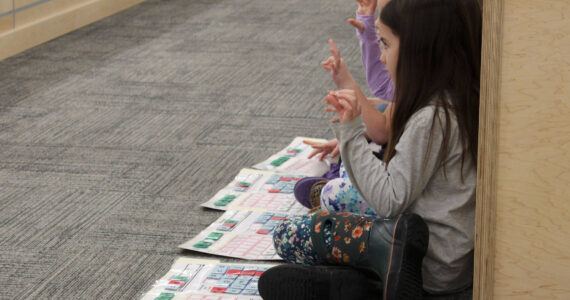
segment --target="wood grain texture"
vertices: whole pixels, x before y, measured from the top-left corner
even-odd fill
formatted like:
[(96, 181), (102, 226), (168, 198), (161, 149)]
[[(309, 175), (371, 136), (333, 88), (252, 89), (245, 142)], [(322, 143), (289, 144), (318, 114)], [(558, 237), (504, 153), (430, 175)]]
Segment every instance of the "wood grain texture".
[[(13, 0), (14, 5), (16, 9), (31, 5), (43, 1), (41, 0)], [(61, 1), (59, 0), (47, 0), (50, 1)]]
[(0, 34), (4, 32), (6, 32), (12, 30), (13, 28), (12, 16), (10, 15), (8, 16), (0, 17)]
[(4, 59), (18, 53), (91, 23), (104, 18), (108, 16), (144, 1), (145, 0), (89, 0), (78, 2), (79, 1), (60, 0), (62, 1), (48, 2), (40, 5), (31, 9), (22, 11), (15, 16), (17, 20), (15, 29), (0, 33), (0, 60)]
[(503, 0), (491, 1), (486, 0), (483, 6), (483, 28), (480, 103), (478, 162), (478, 172), (475, 249), (474, 268), (474, 292), (473, 299), (492, 299), (493, 291), (494, 259), (496, 187), (496, 163), (498, 150), (497, 145), (499, 132), (498, 128), (499, 120), (499, 100), (501, 65), (501, 52), (503, 9)]
[(66, 12), (67, 11), (74, 11), (83, 7), (87, 4), (93, 2), (93, 0), (60, 0), (40, 1), (37, 0), (33, 1), (23, 1), (18, 5), (16, 1), (16, 10), (24, 8), (23, 10), (17, 11), (15, 15), (15, 29), (25, 26), (28, 24), (36, 23), (45, 18), (51, 18)]
[(12, 11), (13, 9), (12, 4), (12, 0), (0, 0), (0, 35), (1, 33), (9, 31), (13, 29), (13, 20)]
[(568, 208), (570, 197), (570, 24), (570, 2), (563, 0), (537, 1), (522, 0), (504, 0), (504, 12), (500, 87), (498, 156), (496, 166), (496, 211), (494, 285), (494, 299), (570, 299), (570, 212)]
[(0, 0), (0, 14), (3, 14), (12, 11), (13, 7), (12, 6), (12, 0)]

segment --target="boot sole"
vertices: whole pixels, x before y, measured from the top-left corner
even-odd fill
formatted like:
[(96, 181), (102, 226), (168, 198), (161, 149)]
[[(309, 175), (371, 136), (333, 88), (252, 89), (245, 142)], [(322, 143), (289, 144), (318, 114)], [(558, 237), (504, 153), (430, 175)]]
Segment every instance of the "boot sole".
[(259, 281), (258, 286), (261, 297), (265, 300), (322, 300), (326, 299), (333, 300), (343, 300), (350, 299), (354, 300), (367, 299), (370, 293), (375, 291), (376, 295), (380, 295), (380, 287), (371, 283), (365, 274), (353, 268), (342, 266), (312, 266), (304, 265), (287, 264), (274, 267), (264, 272)]
[(329, 180), (322, 180), (313, 184), (310, 191), (310, 204), (312, 209), (316, 208), (320, 210), (321, 204), (321, 193), (323, 188)]
[[(427, 226), (423, 220), (417, 215), (402, 215), (398, 220), (395, 228), (389, 269), (384, 288), (384, 300), (412, 300), (421, 299), (423, 295), (422, 264), (423, 258), (427, 250), (429, 233)], [(403, 249), (400, 252), (397, 248)]]

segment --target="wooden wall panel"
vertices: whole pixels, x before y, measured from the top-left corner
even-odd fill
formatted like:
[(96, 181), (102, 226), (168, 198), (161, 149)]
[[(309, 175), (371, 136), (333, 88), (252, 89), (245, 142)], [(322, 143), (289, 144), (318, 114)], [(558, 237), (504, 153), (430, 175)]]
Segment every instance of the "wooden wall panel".
[(62, 12), (68, 10), (72, 10), (75, 8), (83, 6), (85, 3), (92, 2), (92, 0), (15, 0), (15, 7), (17, 11), (15, 18), (15, 24), (16, 28), (35, 22), (42, 19)]
[(503, 0), (495, 1), (485, 0), (483, 7), (483, 30), (481, 72), (480, 105), (478, 160), (476, 202), (476, 227), (474, 261), (473, 298), (479, 300), (493, 300), (494, 276), (495, 225), (496, 199), (496, 167), (498, 152), (498, 136), (500, 89), (501, 69), (503, 14)]
[(13, 0), (15, 8), (17, 9), (37, 3), (52, 1), (54, 0)]
[(13, 8), (12, 5), (12, 0), (0, 0), (0, 15), (4, 14), (5, 13), (11, 12)]
[(0, 17), (0, 33), (1, 35), (4, 31), (5, 32), (9, 31), (13, 29), (13, 22), (12, 17), (11, 15), (7, 15), (9, 16)]
[(91, 23), (101, 19), (144, 1), (145, 0), (51, 0), (28, 9), (17, 12), (16, 17), (16, 25), (14, 29), (4, 32), (0, 31), (0, 60), (13, 55)]
[(8, 31), (13, 29), (13, 21), (11, 13), (13, 9), (12, 4), (12, 0), (0, 0), (0, 33)]
[(504, 0), (504, 17), (503, 21), (499, 113), (496, 194), (496, 210), (494, 284), (494, 299), (570, 299), (570, 91), (570, 0)]

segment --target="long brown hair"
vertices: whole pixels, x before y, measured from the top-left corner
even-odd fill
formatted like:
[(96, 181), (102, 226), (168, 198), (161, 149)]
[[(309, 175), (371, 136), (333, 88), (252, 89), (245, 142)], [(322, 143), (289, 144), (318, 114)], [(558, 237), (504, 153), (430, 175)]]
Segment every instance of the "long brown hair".
[(451, 122), (451, 112), (455, 115), (459, 129), (460, 139), (463, 147), (462, 168), (467, 154), (475, 164), (477, 159), (481, 41), (481, 8), (476, 0), (391, 0), (383, 9), (380, 16), (380, 21), (389, 28), (400, 39), (396, 79), (395, 97), (390, 136), (384, 160), (388, 164), (395, 154), (395, 146), (400, 139), (411, 116), (424, 107), (434, 103), (436, 110), (432, 124), (428, 153), (431, 148), (434, 125), (438, 122), (442, 125), (443, 143), (438, 155), (440, 163), (444, 164), (444, 158), (450, 147)]

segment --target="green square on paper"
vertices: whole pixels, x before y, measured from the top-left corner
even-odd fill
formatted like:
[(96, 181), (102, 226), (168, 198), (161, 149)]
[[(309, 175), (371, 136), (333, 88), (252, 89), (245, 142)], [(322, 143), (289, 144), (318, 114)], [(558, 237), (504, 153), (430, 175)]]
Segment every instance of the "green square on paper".
[(205, 241), (201, 241), (193, 245), (194, 247), (199, 248), (207, 248), (213, 243)]
[[(185, 281), (189, 278), (186, 276), (176, 276), (171, 279), (181, 281)], [(171, 294), (170, 292), (169, 294)]]
[(207, 239), (215, 240), (219, 240), (223, 235), (223, 233), (215, 232), (211, 232), (207, 237)]
[[(167, 293), (163, 292), (159, 295), (159, 299), (160, 297), (164, 297), (166, 299), (170, 299), (174, 298), (175, 294), (173, 293)], [(158, 299), (157, 297), (156, 299)]]

